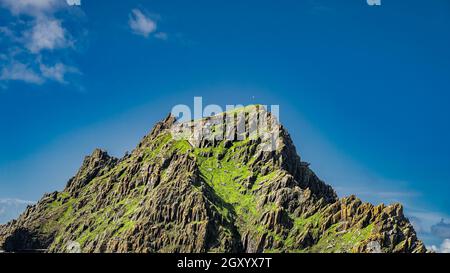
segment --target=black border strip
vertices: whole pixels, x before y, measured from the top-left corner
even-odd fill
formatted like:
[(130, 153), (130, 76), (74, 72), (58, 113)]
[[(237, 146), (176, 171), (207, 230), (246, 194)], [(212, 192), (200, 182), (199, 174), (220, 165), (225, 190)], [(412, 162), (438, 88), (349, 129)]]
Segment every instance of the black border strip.
[[(8, 272), (5, 268), (12, 268), (16, 271), (28, 270), (39, 271), (52, 271), (63, 272), (68, 270), (73, 271), (87, 272), (86, 270), (96, 268), (103, 270), (120, 270), (126, 272), (149, 272), (167, 270), (171, 272), (279, 272), (283, 270), (287, 272), (311, 272), (327, 270), (342, 270), (346, 271), (367, 270), (375, 270), (380, 272), (396, 270), (403, 272), (407, 270), (416, 270), (421, 266), (427, 271), (445, 268), (450, 264), (450, 254), (427, 254), (227, 254), (90, 254), (85, 254), (3, 253), (0, 257), (0, 268), (2, 272)], [(208, 271), (203, 267), (193, 268), (177, 267), (186, 260), (211, 260)], [(225, 261), (228, 267), (221, 267)], [(205, 264), (198, 261), (198, 265)]]

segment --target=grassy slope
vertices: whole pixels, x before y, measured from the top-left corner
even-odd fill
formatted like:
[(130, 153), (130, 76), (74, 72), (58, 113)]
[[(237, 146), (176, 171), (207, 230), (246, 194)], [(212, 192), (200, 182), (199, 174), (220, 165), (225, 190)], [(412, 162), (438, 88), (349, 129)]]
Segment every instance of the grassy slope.
[[(277, 234), (262, 225), (254, 225), (264, 212), (278, 209), (275, 204), (267, 205), (262, 208), (257, 207), (259, 197), (253, 193), (260, 187), (275, 180), (282, 175), (282, 171), (276, 169), (265, 175), (253, 174), (249, 165), (252, 161), (251, 159), (246, 162), (243, 157), (249, 146), (254, 145), (249, 139), (233, 143), (231, 147), (225, 149), (223, 141), (218, 147), (200, 148), (193, 148), (186, 140), (173, 140), (169, 133), (158, 136), (151, 148), (144, 150), (144, 161), (151, 163), (170, 153), (189, 154), (196, 159), (202, 176), (207, 183), (213, 188), (217, 195), (234, 209), (232, 214), (226, 206), (217, 207), (221, 214), (229, 221), (235, 223), (241, 234), (248, 231), (271, 235), (275, 241), (281, 241), (284, 248), (271, 251), (300, 251), (323, 252), (338, 252), (349, 251), (358, 243), (367, 238), (373, 228), (370, 226), (362, 230), (339, 231), (339, 223), (333, 226), (327, 230), (318, 243), (309, 249), (301, 250), (295, 250), (295, 237), (307, 230), (316, 233), (323, 220), (319, 212), (307, 218), (291, 218), (295, 227), (287, 234)], [(134, 159), (133, 155), (102, 176), (96, 178), (85, 187), (78, 198), (71, 197), (65, 192), (59, 193), (57, 200), (49, 205), (48, 210), (56, 216), (42, 228), (48, 232), (62, 230), (67, 226), (76, 223), (81, 219), (88, 225), (80, 225), (79, 229), (73, 235), (82, 246), (94, 238), (105, 233), (113, 234), (119, 238), (123, 232), (134, 227), (132, 217), (139, 209), (139, 202), (142, 198), (143, 192), (143, 187), (138, 187), (118, 202), (97, 210), (95, 208), (95, 201), (91, 197), (109, 182), (111, 176), (118, 176), (119, 180), (124, 177)], [(256, 181), (251, 188), (244, 187), (245, 181), (252, 177), (256, 177)], [(60, 243), (62, 233), (58, 232), (53, 247)], [(74, 206), (82, 202), (86, 204), (75, 213)], [(112, 191), (116, 191), (119, 183), (114, 183)]]

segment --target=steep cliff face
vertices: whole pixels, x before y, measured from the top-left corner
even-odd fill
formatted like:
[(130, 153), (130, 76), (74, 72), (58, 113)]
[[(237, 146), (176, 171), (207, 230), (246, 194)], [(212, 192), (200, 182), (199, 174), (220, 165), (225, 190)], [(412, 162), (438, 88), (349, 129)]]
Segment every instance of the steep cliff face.
[[(64, 191), (45, 195), (36, 205), (28, 207), (18, 219), (0, 227), (0, 247), (7, 251), (41, 250), (52, 252), (80, 251), (85, 252), (426, 252), (423, 243), (417, 239), (415, 231), (403, 214), (402, 205), (376, 206), (362, 202), (354, 196), (338, 199), (332, 188), (321, 181), (299, 157), (287, 131), (275, 121), (256, 136), (252, 134), (251, 117), (267, 115), (261, 107), (253, 106), (188, 123), (174, 124), (175, 120), (171, 115), (156, 125), (131, 154), (118, 160), (98, 149), (86, 158), (76, 176), (69, 181)], [(182, 126), (192, 128), (199, 124), (208, 129), (213, 137), (194, 137), (194, 133), (182, 139), (175, 132)], [(223, 127), (220, 131), (215, 124), (219, 120), (225, 120), (229, 117), (246, 127), (245, 133)], [(267, 150), (267, 137), (275, 130), (279, 130), (279, 137), (274, 140), (275, 149)], [(235, 138), (226, 138), (229, 133)], [(268, 114), (269, 120), (275, 120)]]

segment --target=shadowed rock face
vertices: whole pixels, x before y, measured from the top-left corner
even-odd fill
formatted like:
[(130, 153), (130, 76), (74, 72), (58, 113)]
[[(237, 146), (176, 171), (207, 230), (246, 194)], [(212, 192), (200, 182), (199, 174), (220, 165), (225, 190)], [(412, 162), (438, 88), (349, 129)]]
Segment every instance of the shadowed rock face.
[[(64, 191), (45, 195), (36, 205), (28, 207), (18, 219), (0, 227), (0, 248), (9, 251), (44, 249), (50, 252), (71, 252), (79, 247), (82, 252), (426, 252), (423, 243), (417, 239), (415, 231), (403, 214), (402, 206), (398, 204), (389, 206), (365, 204), (354, 196), (338, 199), (332, 188), (320, 180), (299, 157), (287, 131), (280, 125), (271, 126), (280, 130), (275, 151), (264, 150), (264, 139), (247, 135), (240, 140), (214, 139), (200, 138), (195, 141), (174, 138), (172, 132), (175, 119), (169, 116), (153, 128), (132, 153), (120, 159), (110, 157), (105, 151), (95, 150), (91, 156), (86, 157), (80, 170), (68, 183)], [(211, 119), (222, 118), (226, 115), (242, 115), (245, 122), (256, 108), (256, 115), (262, 115), (265, 111), (255, 106), (216, 116)], [(193, 122), (208, 122), (211, 118)]]

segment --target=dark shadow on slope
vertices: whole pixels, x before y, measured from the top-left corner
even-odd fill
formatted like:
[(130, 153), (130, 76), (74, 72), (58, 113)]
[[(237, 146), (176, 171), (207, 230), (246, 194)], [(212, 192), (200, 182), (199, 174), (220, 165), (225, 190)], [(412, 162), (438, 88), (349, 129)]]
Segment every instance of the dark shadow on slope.
[(4, 246), (4, 250), (7, 252), (34, 252), (32, 253), (41, 252), (45, 252), (52, 240), (52, 238), (45, 237), (37, 233), (27, 230), (29, 229), (19, 228), (14, 231), (5, 241)]
[[(220, 225), (229, 230), (231, 232), (234, 245), (231, 252), (239, 253), (243, 251), (242, 239), (237, 227), (235, 226), (234, 222), (237, 218), (236, 211), (232, 205), (224, 201), (206, 181), (202, 175), (200, 175), (200, 181), (198, 181), (193, 185), (199, 187), (203, 187), (205, 196), (209, 202), (211, 202), (212, 207), (216, 213), (223, 217), (219, 218), (214, 216), (214, 220), (220, 220)], [(208, 230), (215, 232), (210, 232), (207, 236), (208, 248), (212, 248), (215, 246), (220, 245), (220, 243), (217, 236), (219, 232), (218, 227), (219, 225), (215, 225), (211, 222), (208, 224), (212, 227)], [(220, 213), (217, 208), (221, 210), (222, 211), (229, 211), (229, 219), (224, 215)], [(213, 207), (216, 206), (218, 208)]]

